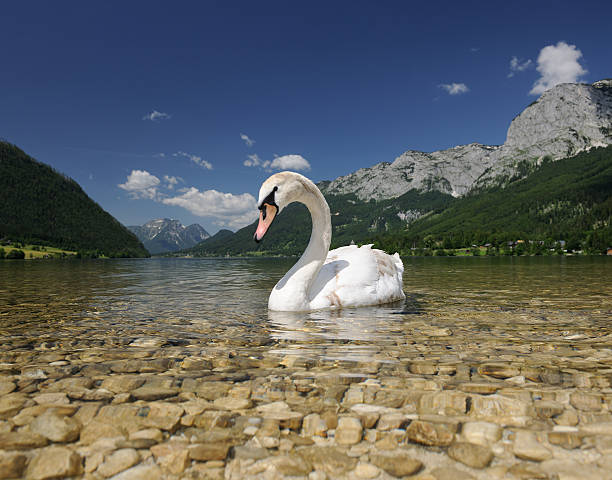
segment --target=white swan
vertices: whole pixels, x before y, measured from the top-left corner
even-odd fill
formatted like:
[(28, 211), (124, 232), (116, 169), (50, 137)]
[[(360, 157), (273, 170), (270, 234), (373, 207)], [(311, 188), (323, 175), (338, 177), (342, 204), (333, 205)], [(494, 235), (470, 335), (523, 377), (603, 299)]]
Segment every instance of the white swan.
[(299, 260), (274, 287), (270, 295), (268, 304), (269, 310), (282, 311), (306, 311), (377, 305), (405, 299), (405, 295), (402, 289), (403, 264), (398, 254), (390, 255), (369, 245), (359, 247), (352, 245), (329, 251), (332, 232), (329, 205), (314, 183), (302, 175), (292, 172), (281, 172), (271, 176), (263, 183), (259, 193), (258, 207), (260, 211), (259, 223), (254, 236), (255, 241), (260, 242), (276, 216), (286, 206), (295, 201), (305, 204), (312, 216), (312, 232), (308, 246)]

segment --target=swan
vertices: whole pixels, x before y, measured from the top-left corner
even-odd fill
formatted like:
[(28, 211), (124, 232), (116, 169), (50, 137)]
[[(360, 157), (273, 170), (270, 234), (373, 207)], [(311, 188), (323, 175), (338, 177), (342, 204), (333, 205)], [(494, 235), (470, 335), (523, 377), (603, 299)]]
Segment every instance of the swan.
[(259, 243), (276, 217), (291, 202), (300, 202), (306, 205), (312, 217), (312, 231), (309, 243), (302, 256), (274, 287), (269, 297), (268, 308), (274, 311), (307, 311), (378, 305), (403, 300), (405, 296), (402, 287), (403, 264), (398, 253), (390, 255), (369, 245), (359, 247), (355, 245), (345, 246), (329, 251), (332, 233), (330, 210), (325, 198), (313, 182), (298, 173), (285, 171), (274, 174), (264, 181), (259, 192), (258, 207), (260, 211), (258, 225), (254, 234), (254, 240)]

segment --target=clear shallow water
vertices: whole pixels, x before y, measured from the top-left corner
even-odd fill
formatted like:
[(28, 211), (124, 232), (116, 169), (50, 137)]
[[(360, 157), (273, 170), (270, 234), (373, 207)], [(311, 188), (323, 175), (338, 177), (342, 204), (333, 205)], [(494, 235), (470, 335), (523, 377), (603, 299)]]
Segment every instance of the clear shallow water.
[[(102, 461), (93, 438), (153, 426), (178, 441), (202, 442), (201, 447), (221, 442), (253, 449), (267, 428), (246, 434), (245, 426), (260, 417), (290, 415), (291, 420), (275, 439), (291, 447), (256, 449), (272, 456), (251, 464), (229, 454), (214, 475), (253, 479), (274, 463), (277, 454), (293, 458), (318, 458), (316, 469), (348, 469), (343, 478), (356, 477), (335, 427), (339, 415), (362, 419), (354, 403), (365, 403), (370, 428), (358, 445), (371, 462), (379, 449), (397, 448), (422, 462), (425, 477), (440, 466), (468, 467), (445, 447), (451, 439), (467, 441), (465, 422), (487, 421), (482, 438), (498, 423), (502, 440), (490, 439), (491, 468), (468, 469), (475, 479), (499, 478), (507, 470), (548, 477), (556, 472), (588, 472), (590, 478), (605, 478), (606, 435), (612, 424), (612, 311), (610, 278), (612, 258), (407, 258), (405, 280), (406, 302), (381, 307), (305, 314), (268, 313), (267, 294), (292, 261), (273, 259), (181, 259), (0, 262), (0, 388), (11, 393), (2, 397), (4, 415), (24, 406), (14, 417), (0, 423), (4, 444), (36, 428), (31, 405), (44, 403), (43, 395), (58, 395), (86, 422), (102, 404), (93, 422), (85, 423), (76, 442), (61, 443), (85, 456), (86, 467)], [(327, 438), (319, 438), (334, 449), (302, 446), (309, 435), (301, 416), (314, 413), (324, 420)], [(554, 458), (550, 462), (522, 461), (512, 453), (521, 445), (517, 429), (533, 432), (521, 451), (534, 451), (533, 441)], [(398, 430), (371, 423), (371, 412), (383, 407), (404, 418)], [(210, 463), (193, 462), (183, 476), (200, 477)], [(554, 426), (569, 426), (576, 430), (552, 436)], [(47, 448), (33, 450), (27, 456), (52, 454)], [(407, 418), (420, 420), (406, 426)]]
[(477, 352), (480, 343), (521, 352), (521, 345), (589, 342), (595, 345), (612, 334), (612, 258), (602, 257), (441, 258), (405, 258), (404, 289), (408, 297), (404, 303), (378, 307), (300, 314), (267, 312), (268, 294), (276, 282), (293, 263), (294, 259), (176, 259), (0, 262), (0, 333), (5, 341), (21, 348), (36, 348), (42, 343), (85, 348), (96, 346), (118, 346), (150, 341), (154, 344), (214, 346), (247, 349), (253, 347), (283, 354), (291, 353), (334, 360), (398, 359), (403, 355), (427, 355), (411, 348), (417, 338), (422, 345), (425, 338), (453, 354), (466, 350)]

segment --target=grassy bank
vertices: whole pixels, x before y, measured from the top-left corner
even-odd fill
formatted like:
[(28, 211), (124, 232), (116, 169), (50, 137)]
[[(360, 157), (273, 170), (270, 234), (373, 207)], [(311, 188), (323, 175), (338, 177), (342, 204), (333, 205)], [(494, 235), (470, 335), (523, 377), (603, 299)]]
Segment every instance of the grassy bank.
[(30, 259), (45, 259), (58, 258), (75, 257), (77, 256), (77, 252), (49, 246), (26, 244), (27, 245), (20, 246), (10, 245), (0, 246), (0, 249), (4, 251), (4, 256), (0, 250), (0, 257), (3, 258), (14, 256), (10, 253), (14, 251), (18, 252), (20, 251), (24, 253), (23, 259), (29, 260)]

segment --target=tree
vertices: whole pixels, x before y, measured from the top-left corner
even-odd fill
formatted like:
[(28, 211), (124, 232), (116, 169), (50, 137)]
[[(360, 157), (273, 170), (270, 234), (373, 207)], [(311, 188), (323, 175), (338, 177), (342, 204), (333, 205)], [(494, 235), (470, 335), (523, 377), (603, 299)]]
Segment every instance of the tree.
[(21, 250), (12, 249), (6, 256), (6, 259), (25, 259), (25, 253)]

